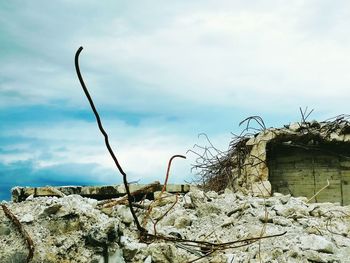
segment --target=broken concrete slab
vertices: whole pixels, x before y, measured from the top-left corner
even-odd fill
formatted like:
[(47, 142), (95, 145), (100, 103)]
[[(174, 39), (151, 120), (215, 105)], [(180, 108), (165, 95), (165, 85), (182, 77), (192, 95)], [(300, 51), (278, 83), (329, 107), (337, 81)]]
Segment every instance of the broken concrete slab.
[[(70, 195), (75, 194), (80, 195), (84, 197), (93, 198), (99, 200), (114, 198), (119, 197), (126, 195), (125, 185), (121, 184), (119, 185), (93, 186), (63, 186), (53, 187), (49, 186), (41, 187), (15, 187), (11, 189), (12, 197), (12, 201), (16, 202), (20, 202), (33, 197), (54, 196), (61, 197), (65, 195)], [(158, 182), (150, 184), (129, 184), (130, 192), (136, 192), (142, 190), (141, 194), (143, 195), (148, 194), (153, 195), (153, 193), (157, 191), (161, 191), (163, 186)], [(167, 185), (165, 190), (169, 193), (185, 193), (190, 191), (190, 185), (186, 184), (167, 184)]]

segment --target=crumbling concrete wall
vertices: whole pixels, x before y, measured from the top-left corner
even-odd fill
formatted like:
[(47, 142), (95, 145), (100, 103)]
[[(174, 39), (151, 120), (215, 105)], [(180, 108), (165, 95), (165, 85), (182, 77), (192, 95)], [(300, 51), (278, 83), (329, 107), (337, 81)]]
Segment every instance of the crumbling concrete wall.
[[(263, 131), (254, 135), (246, 142), (246, 146), (249, 153), (245, 156), (244, 164), (240, 167), (238, 173), (236, 167), (232, 172), (237, 179), (234, 186), (237, 189), (247, 189), (255, 195), (268, 196), (275, 192), (291, 193), (296, 196), (304, 196), (311, 197), (327, 184), (327, 178), (330, 184), (326, 189), (316, 197), (315, 201), (327, 201), (338, 202), (344, 204), (350, 204), (350, 176), (349, 172), (350, 148), (350, 125), (348, 121), (336, 120), (332, 122), (325, 122), (297, 123), (289, 125), (279, 129), (272, 128), (263, 130)], [(283, 151), (282, 145), (286, 145)]]
[[(350, 185), (350, 163), (349, 159), (344, 157), (341, 152), (336, 153), (337, 147), (333, 150), (325, 146), (316, 150), (303, 148), (290, 145), (279, 144), (271, 146), (268, 152), (269, 182), (270, 180), (273, 191), (286, 194), (290, 193), (294, 196), (305, 196), (309, 198), (314, 196), (314, 201), (319, 202), (337, 202), (343, 205), (350, 205), (349, 183)], [(326, 186), (326, 188), (316, 195), (317, 191)], [(350, 148), (346, 154), (350, 155)]]

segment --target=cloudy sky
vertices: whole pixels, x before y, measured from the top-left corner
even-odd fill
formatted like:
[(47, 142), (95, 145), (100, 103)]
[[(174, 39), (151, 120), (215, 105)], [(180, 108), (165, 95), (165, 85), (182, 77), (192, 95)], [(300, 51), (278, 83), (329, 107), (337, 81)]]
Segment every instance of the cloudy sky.
[[(142, 183), (163, 180), (168, 160), (173, 154), (183, 154), (195, 144), (205, 144), (204, 138), (196, 136), (204, 131), (220, 149), (226, 149), (231, 137), (231, 132), (239, 132), (238, 123), (249, 115), (261, 115), (268, 126), (278, 126), (300, 120), (299, 107), (315, 108), (312, 119), (322, 120), (348, 111), (350, 79), (350, 1), (317, 0), (299, 1), (246, 1), (240, 0), (204, 1), (146, 1), (41, 0), (27, 1), (0, 1), (0, 199), (9, 198), (9, 189), (16, 185), (62, 185), (113, 184), (121, 182), (121, 178), (106, 150), (90, 108), (78, 82), (74, 67), (74, 55), (79, 46), (84, 46), (80, 59), (82, 73), (111, 140), (112, 145), (130, 181), (138, 180)], [(189, 154), (187, 160), (174, 160), (170, 182), (180, 182), (191, 179), (190, 166), (193, 157)]]

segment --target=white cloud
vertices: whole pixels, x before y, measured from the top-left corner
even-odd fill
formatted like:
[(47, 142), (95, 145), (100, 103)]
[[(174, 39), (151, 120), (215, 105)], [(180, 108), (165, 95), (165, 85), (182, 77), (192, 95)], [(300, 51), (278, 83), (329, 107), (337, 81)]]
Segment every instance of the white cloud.
[[(109, 171), (109, 176), (117, 172), (115, 165), (112, 160), (105, 147), (103, 137), (98, 131), (95, 123), (79, 122), (65, 122), (47, 126), (37, 126), (14, 130), (10, 129), (5, 136), (10, 134), (13, 136), (21, 138), (21, 143), (11, 145), (3, 150), (20, 150), (22, 153), (6, 153), (1, 155), (1, 159), (3, 163), (10, 163), (17, 160), (35, 160), (36, 169), (48, 168), (73, 162), (76, 164), (96, 164), (96, 169), (105, 169), (104, 172)], [(120, 163), (129, 176), (129, 180), (141, 180), (145, 182), (156, 180), (163, 180), (169, 158), (175, 154), (179, 154), (186, 155), (186, 151), (192, 147), (194, 143), (201, 140), (190, 135), (186, 136), (179, 134), (170, 126), (163, 126), (161, 125), (156, 128), (147, 126), (128, 126), (122, 123), (114, 123), (109, 125), (107, 134), (110, 134), (110, 142)], [(187, 160), (176, 160), (173, 165), (171, 181), (181, 182), (185, 179), (190, 180), (190, 165), (193, 161), (194, 156), (190, 154)], [(220, 147), (227, 144), (227, 137), (219, 136), (214, 136), (214, 141), (221, 143)], [(106, 174), (101, 173), (101, 178), (105, 178)], [(28, 143), (23, 143), (23, 139), (28, 139)]]
[[(294, 109), (301, 105), (309, 105), (321, 110), (344, 112), (350, 95), (347, 89), (350, 84), (350, 78), (347, 73), (350, 63), (346, 58), (350, 56), (349, 39), (346, 28), (350, 28), (349, 3), (345, 1), (330, 4), (325, 1), (291, 1), (278, 3), (271, 1), (248, 3), (244, 1), (225, 1), (220, 4), (209, 1), (194, 3), (181, 2), (170, 5), (155, 1), (142, 5), (110, 3), (104, 6), (91, 1), (79, 8), (79, 4), (59, 3), (55, 7), (60, 18), (50, 13), (54, 8), (44, 3), (36, 9), (26, 5), (15, 12), (21, 22), (11, 21), (11, 17), (5, 13), (4, 24), (13, 34), (17, 41), (25, 41), (40, 59), (15, 58), (4, 66), (5, 76), (11, 76), (11, 80), (0, 87), (6, 98), (2, 105), (45, 103), (60, 100), (67, 100), (72, 105), (83, 105), (84, 100), (73, 67), (73, 55), (80, 43), (86, 47), (81, 58), (82, 69), (88, 85), (95, 98), (100, 104), (140, 111), (158, 111), (163, 108), (188, 111), (195, 105), (206, 107), (221, 107), (256, 108), (258, 112)], [(66, 13), (70, 9), (78, 11), (79, 16)], [(100, 10), (90, 20), (92, 10)], [(155, 8), (151, 9), (145, 7), (152, 3)], [(27, 30), (30, 25), (36, 30)], [(42, 15), (36, 16), (39, 9)], [(325, 105), (325, 98), (330, 102)]]
[[(312, 34), (315, 29), (308, 24), (310, 11), (316, 4), (310, 6), (290, 3), (284, 8), (280, 6), (266, 10), (243, 10), (198, 11), (192, 14), (178, 14), (171, 24), (160, 25), (151, 32), (137, 35), (127, 35), (116, 38), (108, 36), (96, 38), (92, 36), (84, 38), (96, 66), (103, 68), (107, 66), (115, 71), (121, 72), (142, 83), (147, 83), (162, 94), (190, 100), (195, 103), (210, 105), (239, 105), (239, 107), (257, 107), (274, 110), (283, 106), (294, 107), (307, 104), (312, 104), (322, 109), (326, 107), (329, 111), (332, 107), (345, 110), (344, 102), (349, 99), (350, 93), (346, 92), (350, 82), (350, 78), (347, 73), (350, 63), (346, 58), (350, 55), (350, 47), (343, 44), (344, 36), (335, 29), (331, 34), (315, 37)], [(342, 27), (350, 27), (350, 18), (342, 16), (342, 20), (337, 19), (329, 22)], [(332, 101), (328, 106), (323, 103), (326, 98)]]
[[(347, 71), (350, 65), (350, 37), (347, 33), (350, 23), (350, 3), (346, 1), (296, 1), (229, 1), (177, 2), (148, 1), (143, 4), (112, 2), (103, 4), (92, 1), (82, 3), (58, 2), (54, 5), (45, 1), (35, 5), (14, 3), (12, 8), (0, 10), (1, 29), (7, 34), (5, 40), (13, 45), (3, 51), (0, 76), (0, 109), (26, 105), (60, 104), (64, 107), (90, 109), (76, 77), (73, 62), (74, 54), (79, 45), (85, 46), (80, 61), (82, 72), (98, 109), (117, 110), (143, 114), (154, 113), (156, 119), (142, 118), (138, 126), (130, 126), (123, 122), (110, 118), (105, 125), (120, 162), (133, 179), (146, 178), (163, 178), (169, 157), (173, 154), (182, 154), (196, 142), (196, 134), (207, 129), (214, 131), (212, 137), (223, 149), (228, 143), (227, 135), (222, 135), (222, 128), (227, 122), (235, 124), (248, 112), (278, 117), (297, 113), (298, 106), (308, 105), (325, 117), (348, 112), (350, 77)], [(94, 123), (58, 120), (54, 125), (41, 124), (7, 127), (1, 131), (1, 137), (12, 136), (28, 139), (27, 143), (19, 142), (9, 146), (16, 151), (1, 152), (0, 162), (10, 163), (17, 160), (35, 160), (38, 170), (68, 163), (87, 164), (99, 164), (95, 172), (103, 177), (115, 167), (103, 144), (103, 140)], [(191, 160), (178, 160), (174, 166), (174, 174), (180, 178), (187, 176)], [(166, 118), (181, 119), (172, 122)]]

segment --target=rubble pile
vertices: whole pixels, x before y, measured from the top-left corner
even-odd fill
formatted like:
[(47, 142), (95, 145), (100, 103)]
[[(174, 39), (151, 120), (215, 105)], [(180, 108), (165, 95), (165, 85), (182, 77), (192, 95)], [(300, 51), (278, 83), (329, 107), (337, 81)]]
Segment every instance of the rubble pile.
[[(21, 203), (3, 202), (21, 223), (33, 241), (35, 248), (31, 262), (74, 262), (91, 262), (95, 263), (110, 262), (142, 262), (146, 263), (177, 262), (205, 262), (219, 263), (228, 262), (350, 262), (350, 206), (342, 206), (331, 203), (308, 203), (304, 197), (297, 198), (277, 193), (270, 197), (256, 197), (226, 190), (221, 194), (214, 192), (204, 192), (195, 187), (191, 187), (191, 191), (183, 195), (163, 194), (160, 200), (142, 200), (137, 209), (137, 215), (149, 233), (156, 231), (157, 235), (209, 242), (217, 244), (242, 240), (247, 241), (235, 243), (237, 247), (210, 251), (201, 249), (200, 244), (190, 246), (188, 242), (171, 241), (162, 239), (151, 240), (149, 243), (141, 242), (128, 207), (124, 204), (111, 207), (101, 206), (101, 202), (76, 195), (65, 196), (61, 198), (53, 197), (28, 198)], [(24, 238), (0, 208), (0, 262), (25, 262), (29, 252)]]

